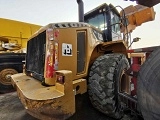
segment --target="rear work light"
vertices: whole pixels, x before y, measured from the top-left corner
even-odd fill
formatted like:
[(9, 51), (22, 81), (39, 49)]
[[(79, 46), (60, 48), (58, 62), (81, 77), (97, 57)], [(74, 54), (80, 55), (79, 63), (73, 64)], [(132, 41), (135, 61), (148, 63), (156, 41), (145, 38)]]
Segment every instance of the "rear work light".
[(57, 38), (59, 34), (59, 31), (57, 30), (53, 30), (52, 28), (48, 28), (46, 34), (47, 34), (46, 49), (46, 66), (45, 71), (46, 69), (46, 73), (45, 77), (48, 78), (53, 78), (55, 75), (55, 71), (58, 70), (58, 42)]

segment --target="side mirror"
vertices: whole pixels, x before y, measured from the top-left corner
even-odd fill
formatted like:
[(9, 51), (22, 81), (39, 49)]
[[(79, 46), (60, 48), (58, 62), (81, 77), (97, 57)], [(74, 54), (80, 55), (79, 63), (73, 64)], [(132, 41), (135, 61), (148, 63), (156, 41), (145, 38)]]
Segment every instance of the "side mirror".
[(130, 44), (128, 48), (130, 48), (133, 43), (133, 42), (137, 42), (142, 38), (137, 37), (135, 38), (134, 38), (132, 42)]
[(137, 42), (142, 38), (137, 37), (133, 39), (133, 42)]

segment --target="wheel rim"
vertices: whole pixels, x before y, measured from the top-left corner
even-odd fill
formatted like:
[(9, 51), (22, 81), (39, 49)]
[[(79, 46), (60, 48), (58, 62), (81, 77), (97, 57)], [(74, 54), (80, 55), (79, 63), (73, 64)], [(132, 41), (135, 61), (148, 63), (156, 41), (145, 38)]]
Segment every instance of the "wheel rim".
[(125, 74), (125, 70), (123, 70), (121, 76), (120, 82), (120, 86), (119, 90), (120, 92), (124, 92), (129, 93), (130, 92), (129, 87), (129, 83), (130, 85), (128, 75)]
[(6, 70), (2, 70), (0, 76), (0, 83), (2, 83), (4, 85), (11, 85), (11, 75), (18, 73), (16, 70), (12, 69), (4, 69)]

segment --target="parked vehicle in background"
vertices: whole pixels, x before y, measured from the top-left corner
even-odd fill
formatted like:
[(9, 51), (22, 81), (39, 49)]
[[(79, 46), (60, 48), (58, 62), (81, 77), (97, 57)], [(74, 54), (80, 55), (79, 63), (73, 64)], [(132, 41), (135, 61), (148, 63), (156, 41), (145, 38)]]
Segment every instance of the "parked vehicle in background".
[(0, 93), (8, 92), (12, 90), (13, 90), (13, 86), (11, 84), (11, 75), (18, 73), (22, 73), (25, 60), (26, 49), (27, 45), (27, 39), (42, 26), (38, 25), (17, 21), (1, 18), (0, 19)]

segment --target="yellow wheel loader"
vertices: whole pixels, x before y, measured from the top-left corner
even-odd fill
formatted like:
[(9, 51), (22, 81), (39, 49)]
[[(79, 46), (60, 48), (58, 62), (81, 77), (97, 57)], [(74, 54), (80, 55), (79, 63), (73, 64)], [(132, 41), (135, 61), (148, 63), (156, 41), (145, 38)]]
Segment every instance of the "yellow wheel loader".
[[(75, 105), (75, 95), (82, 94), (88, 92), (92, 105), (101, 112), (111, 117), (118, 119), (122, 117), (125, 108), (130, 108), (137, 112), (137, 99), (134, 93), (133, 84), (132, 85), (134, 79), (130, 77), (130, 60), (132, 57), (143, 56), (143, 54), (141, 53), (132, 54), (129, 50), (130, 43), (129, 40), (129, 34), (138, 26), (145, 22), (154, 20), (154, 16), (155, 14), (153, 8), (144, 7), (139, 5), (135, 6), (130, 6), (124, 9), (119, 13), (116, 8), (112, 5), (103, 4), (83, 15), (83, 0), (77, 0), (79, 7), (79, 22), (52, 23), (38, 30), (29, 40), (27, 44), (27, 53), (26, 58), (25, 73), (17, 74), (11, 76), (13, 85), (17, 90), (18, 95), (27, 112), (38, 119), (57, 120), (67, 119), (74, 114), (76, 110)], [(139, 37), (133, 40), (138, 41)]]

